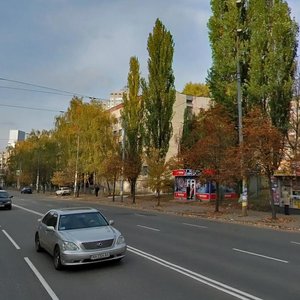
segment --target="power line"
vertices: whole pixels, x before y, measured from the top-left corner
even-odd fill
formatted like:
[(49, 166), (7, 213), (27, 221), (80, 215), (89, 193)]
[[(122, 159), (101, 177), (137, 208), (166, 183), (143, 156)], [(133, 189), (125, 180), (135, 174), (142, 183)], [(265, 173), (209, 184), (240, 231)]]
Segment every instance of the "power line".
[(96, 97), (90, 96), (89, 96), (78, 93), (71, 92), (54, 88), (49, 87), (41, 85), (39, 85), (22, 81), (14, 80), (6, 78), (0, 77), (0, 80), (10, 82), (27, 85), (40, 88), (46, 89), (50, 90), (67, 94), (75, 96), (79, 96), (84, 98), (95, 99), (101, 99)]
[(26, 109), (31, 110), (43, 111), (54, 112), (61, 113), (65, 111), (62, 110), (58, 110), (42, 108), (33, 107), (23, 106), (14, 105), (4, 104), (0, 104), (0, 106), (14, 108)]
[(64, 96), (70, 97), (70, 95), (69, 94), (65, 94), (56, 92), (46, 91), (39, 90), (29, 89), (24, 88), (12, 87), (4, 86), (0, 86), (0, 88), (9, 89), (15, 90), (30, 91), (44, 93), (50, 94), (54, 94)]

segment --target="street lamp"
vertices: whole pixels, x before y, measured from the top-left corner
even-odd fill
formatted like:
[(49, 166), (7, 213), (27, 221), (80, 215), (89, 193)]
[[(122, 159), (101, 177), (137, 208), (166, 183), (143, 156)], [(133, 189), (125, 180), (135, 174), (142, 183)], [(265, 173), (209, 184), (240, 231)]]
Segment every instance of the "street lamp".
[[(239, 143), (240, 147), (243, 143), (242, 121), (242, 98), (241, 81), (240, 60), (240, 36), (242, 32), (242, 28), (237, 28), (236, 35), (237, 33), (237, 94), (238, 116), (238, 127)], [(243, 216), (247, 216), (248, 195), (247, 190), (247, 183), (246, 178), (243, 173), (242, 176), (242, 191), (241, 195), (242, 207), (242, 214)], [(238, 11), (238, 23), (239, 25), (240, 17), (240, 11), (242, 3), (242, 0), (236, 0), (236, 4)], [(241, 167), (243, 164), (243, 158), (242, 156), (241, 163)]]
[(78, 167), (79, 151), (79, 133), (77, 136), (77, 142), (76, 159), (75, 170), (74, 187), (74, 197), (78, 197), (79, 196), (78, 189)]

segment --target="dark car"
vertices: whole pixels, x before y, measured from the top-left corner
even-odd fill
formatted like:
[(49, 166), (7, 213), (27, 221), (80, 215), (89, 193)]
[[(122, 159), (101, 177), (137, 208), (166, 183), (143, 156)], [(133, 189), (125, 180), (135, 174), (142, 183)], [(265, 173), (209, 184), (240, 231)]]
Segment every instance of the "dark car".
[(25, 187), (21, 189), (21, 193), (24, 194), (32, 194), (32, 189), (29, 187)]
[(0, 190), (0, 208), (6, 208), (10, 210), (12, 207), (12, 202), (11, 198), (14, 196), (10, 196), (7, 191), (3, 190)]

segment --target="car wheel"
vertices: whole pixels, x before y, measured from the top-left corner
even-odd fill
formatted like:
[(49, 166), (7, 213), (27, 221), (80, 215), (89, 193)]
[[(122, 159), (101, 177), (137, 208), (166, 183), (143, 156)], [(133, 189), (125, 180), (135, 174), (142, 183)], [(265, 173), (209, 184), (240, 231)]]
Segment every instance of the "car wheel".
[(6, 209), (11, 210), (12, 209), (12, 205), (10, 205), (6, 207), (8, 208)]
[(53, 260), (54, 262), (54, 266), (56, 270), (60, 270), (64, 267), (63, 266), (61, 262), (61, 257), (60, 250), (59, 246), (56, 246), (54, 250)]
[(43, 250), (40, 244), (39, 234), (37, 232), (35, 235), (35, 248), (37, 252), (41, 252)]

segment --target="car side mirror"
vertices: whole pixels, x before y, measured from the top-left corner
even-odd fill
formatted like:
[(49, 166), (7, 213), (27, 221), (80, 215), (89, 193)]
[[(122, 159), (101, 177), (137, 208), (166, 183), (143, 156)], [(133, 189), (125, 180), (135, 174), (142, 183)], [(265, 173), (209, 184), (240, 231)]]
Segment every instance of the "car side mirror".
[(10, 198), (13, 198), (13, 195), (11, 195)]
[(114, 220), (109, 220), (109, 225), (114, 225)]
[(56, 229), (52, 226), (47, 226), (46, 229), (48, 231), (54, 232), (55, 230)]

